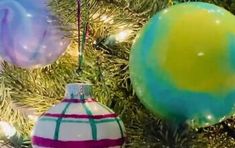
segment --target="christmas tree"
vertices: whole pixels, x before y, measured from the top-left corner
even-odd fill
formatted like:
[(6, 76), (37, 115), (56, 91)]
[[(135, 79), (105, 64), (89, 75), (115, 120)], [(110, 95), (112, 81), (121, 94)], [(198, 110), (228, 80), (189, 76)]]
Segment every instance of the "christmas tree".
[[(57, 61), (50, 65), (42, 68), (32, 69), (22, 69), (5, 62), (2, 63), (2, 71), (0, 75), (1, 82), (0, 95), (0, 120), (1, 126), (4, 130), (0, 131), (1, 138), (0, 147), (31, 147), (30, 140), (30, 136), (32, 128), (37, 118), (55, 104), (60, 102), (64, 95), (64, 89), (66, 84), (76, 82), (87, 82), (94, 85), (94, 95), (99, 101), (114, 110), (121, 118), (125, 125), (128, 137), (126, 147), (212, 147), (235, 147), (235, 139), (234, 121), (233, 117), (215, 125), (204, 128), (192, 129), (185, 127), (176, 127), (169, 123), (158, 118), (145, 108), (140, 102), (134, 92), (130, 81), (128, 68), (129, 56), (132, 44), (137, 33), (150, 18), (159, 11), (177, 3), (188, 2), (185, 0), (174, 1), (168, 0), (92, 0), (82, 1), (81, 8), (81, 14), (79, 30), (77, 27), (78, 17), (77, 13), (78, 7), (76, 0), (51, 0), (48, 7), (61, 21), (60, 29), (69, 32), (68, 38), (71, 38), (72, 42), (64, 54)], [(229, 0), (203, 0), (203, 2), (208, 2), (223, 7), (233, 13), (235, 13), (235, 1)], [(82, 43), (78, 42), (79, 33)], [(79, 48), (84, 45), (84, 49)]]

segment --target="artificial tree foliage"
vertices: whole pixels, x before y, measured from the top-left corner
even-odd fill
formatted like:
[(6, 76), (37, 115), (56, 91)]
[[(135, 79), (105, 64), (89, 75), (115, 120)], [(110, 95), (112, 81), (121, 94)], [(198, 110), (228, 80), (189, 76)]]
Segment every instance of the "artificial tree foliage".
[[(129, 55), (133, 41), (138, 32), (149, 19), (157, 12), (174, 4), (187, 2), (187, 0), (172, 1), (166, 0), (89, 0), (88, 4), (82, 3), (82, 11), (81, 24), (88, 21), (88, 34), (86, 40), (86, 44), (83, 55), (82, 69), (78, 72), (78, 56), (77, 5), (76, 0), (51, 0), (49, 6), (51, 10), (61, 21), (60, 28), (70, 32), (71, 44), (63, 55), (53, 64), (45, 67), (31, 70), (26, 70), (10, 65), (5, 62), (2, 63), (2, 71), (0, 75), (1, 82), (0, 93), (0, 119), (8, 122), (14, 125), (17, 130), (17, 135), (10, 139), (2, 138), (1, 144), (10, 147), (30, 147), (30, 135), (32, 127), (35, 122), (34, 117), (38, 116), (44, 112), (53, 105), (61, 101), (64, 94), (64, 88), (67, 83), (76, 82), (88, 82), (94, 84), (94, 96), (102, 103), (108, 106), (118, 113), (124, 122), (127, 132), (128, 138), (126, 147), (164, 147), (180, 147), (192, 148), (203, 147), (214, 148), (229, 147), (235, 147), (235, 119), (231, 118), (213, 126), (197, 129), (191, 129), (185, 125), (176, 126), (172, 123), (161, 120), (157, 117), (151, 114), (140, 102), (133, 91), (129, 77), (128, 66)], [(213, 3), (235, 13), (235, 0), (202, 0), (205, 2)], [(117, 40), (116, 35), (123, 31), (128, 31), (128, 36), (123, 40)], [(81, 31), (85, 28), (81, 27)]]

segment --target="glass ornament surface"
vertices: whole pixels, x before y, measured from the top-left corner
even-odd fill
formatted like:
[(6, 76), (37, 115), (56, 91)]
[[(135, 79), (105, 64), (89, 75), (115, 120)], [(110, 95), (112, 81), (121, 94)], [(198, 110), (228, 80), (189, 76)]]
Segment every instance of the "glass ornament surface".
[(133, 87), (142, 103), (151, 111), (162, 118), (178, 123), (187, 123), (193, 127), (202, 127), (214, 124), (219, 122), (225, 118), (229, 117), (234, 114), (235, 96), (235, 16), (228, 11), (222, 8), (212, 4), (200, 2), (188, 2), (175, 5), (161, 11), (152, 17), (137, 36), (131, 50), (129, 63), (130, 67), (130, 75)]
[(52, 14), (49, 10), (47, 0), (0, 0), (0, 18), (1, 22), (0, 29), (0, 56), (5, 60), (10, 63), (23, 68), (32, 68), (41, 67), (53, 63), (66, 49), (70, 42), (69, 38), (65, 38), (66, 33), (60, 30), (58, 22), (56, 18)]
[(114, 148), (123, 147), (125, 140), (125, 128), (121, 119), (112, 110), (98, 102), (92, 98), (92, 92), (91, 85), (87, 84), (75, 83), (71, 83), (66, 86), (66, 91), (65, 96), (62, 102), (52, 107), (45, 113), (41, 116), (34, 127), (32, 141), (33, 148), (44, 148), (48, 147), (59, 148), (91, 148), (96, 147), (103, 148), (110, 147)]

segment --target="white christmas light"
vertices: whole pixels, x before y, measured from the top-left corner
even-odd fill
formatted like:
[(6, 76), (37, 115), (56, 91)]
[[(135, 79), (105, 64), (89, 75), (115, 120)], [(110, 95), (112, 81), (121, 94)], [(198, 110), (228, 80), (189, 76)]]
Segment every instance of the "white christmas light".
[(14, 127), (8, 123), (4, 121), (0, 121), (0, 127), (1, 131), (3, 131), (6, 137), (9, 138), (10, 138), (16, 134), (16, 130), (15, 127)]
[(115, 35), (115, 37), (118, 42), (122, 42), (127, 39), (131, 32), (131, 30), (126, 30), (122, 31), (119, 33)]

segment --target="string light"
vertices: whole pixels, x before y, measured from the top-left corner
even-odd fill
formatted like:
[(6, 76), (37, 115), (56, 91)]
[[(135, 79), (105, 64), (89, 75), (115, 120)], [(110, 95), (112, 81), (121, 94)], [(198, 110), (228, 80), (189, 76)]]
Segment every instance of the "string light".
[(116, 41), (121, 42), (125, 41), (129, 36), (130, 35), (132, 31), (130, 30), (125, 30), (123, 31), (122, 31), (115, 35), (115, 37)]
[(105, 39), (104, 45), (106, 46), (113, 45), (117, 43), (123, 42), (128, 39), (130, 35), (132, 32), (132, 31), (128, 29), (129, 30), (124, 30), (118, 33), (111, 35)]
[(15, 135), (16, 134), (16, 130), (15, 127), (4, 121), (0, 121), (0, 129), (8, 139)]

